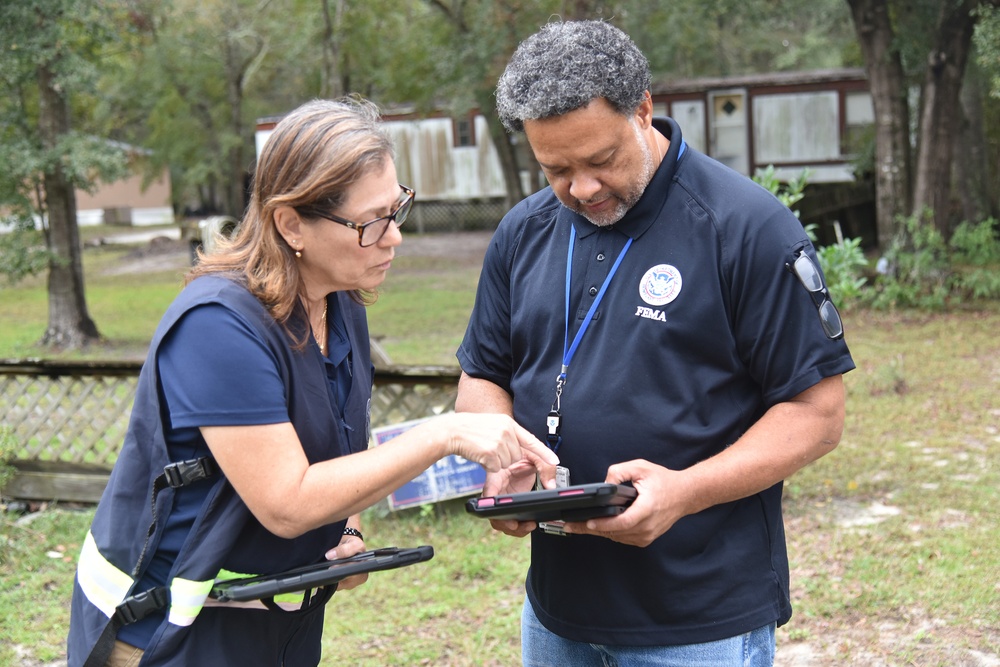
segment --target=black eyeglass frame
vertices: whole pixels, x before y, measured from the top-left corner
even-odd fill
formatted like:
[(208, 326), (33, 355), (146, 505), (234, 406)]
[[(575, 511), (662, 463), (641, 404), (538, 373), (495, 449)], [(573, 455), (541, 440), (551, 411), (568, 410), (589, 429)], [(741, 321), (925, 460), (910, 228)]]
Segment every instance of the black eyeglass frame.
[[(843, 320), (837, 308), (830, 298), (828, 290), (816, 265), (805, 251), (801, 249), (791, 264), (786, 264), (786, 268), (793, 273), (809, 294), (816, 308), (820, 322), (826, 336), (832, 340), (837, 340), (843, 338), (844, 334)], [(808, 270), (819, 286), (813, 287), (807, 282), (808, 278), (803, 272)], [(816, 297), (817, 293), (822, 297), (817, 303)], [(833, 313), (825, 312), (825, 308), (830, 308)], [(803, 265), (806, 269), (801, 268)]]
[[(390, 222), (396, 223), (397, 229), (403, 224), (408, 216), (415, 198), (415, 190), (404, 185), (398, 184), (405, 196), (393, 212), (386, 216), (382, 216), (364, 223), (357, 223), (334, 215), (311, 211), (312, 215), (343, 225), (358, 232), (358, 242), (360, 247), (369, 247), (378, 243), (388, 230)], [(371, 226), (386, 220), (386, 225), (381, 234), (368, 244), (363, 243), (364, 231)], [(402, 219), (397, 218), (402, 210), (403, 212)]]

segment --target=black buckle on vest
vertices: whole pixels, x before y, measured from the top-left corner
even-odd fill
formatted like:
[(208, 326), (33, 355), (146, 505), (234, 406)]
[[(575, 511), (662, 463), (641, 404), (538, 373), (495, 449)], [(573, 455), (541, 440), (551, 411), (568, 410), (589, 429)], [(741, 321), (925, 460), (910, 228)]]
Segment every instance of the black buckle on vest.
[(217, 473), (218, 469), (213, 459), (209, 457), (201, 457), (201, 458), (172, 463), (165, 466), (164, 473), (167, 485), (173, 488), (178, 488), (207, 478)]
[(168, 588), (160, 586), (134, 595), (126, 599), (116, 607), (115, 616), (119, 618), (122, 624), (126, 625), (138, 622), (153, 612), (164, 609), (168, 606), (169, 601)]

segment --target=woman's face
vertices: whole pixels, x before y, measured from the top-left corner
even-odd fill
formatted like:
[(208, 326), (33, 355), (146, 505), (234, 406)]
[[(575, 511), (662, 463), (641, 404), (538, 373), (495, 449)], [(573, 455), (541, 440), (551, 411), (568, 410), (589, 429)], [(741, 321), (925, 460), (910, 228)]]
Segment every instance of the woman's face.
[[(316, 218), (301, 226), (301, 257), (297, 260), (307, 295), (315, 298), (333, 291), (372, 290), (383, 282), (390, 267), (397, 247), (403, 239), (395, 223), (389, 223), (384, 234), (374, 245), (360, 247), (358, 230), (324, 218)], [(369, 173), (348, 188), (343, 202), (337, 209), (323, 212), (360, 225), (390, 214), (399, 206), (402, 193), (393, 162), (388, 158), (384, 167)]]

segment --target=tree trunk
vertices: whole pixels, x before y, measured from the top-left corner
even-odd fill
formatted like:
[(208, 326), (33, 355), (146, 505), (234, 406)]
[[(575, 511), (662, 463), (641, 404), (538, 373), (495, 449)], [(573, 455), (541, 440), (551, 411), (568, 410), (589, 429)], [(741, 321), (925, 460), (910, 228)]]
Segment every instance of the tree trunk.
[(985, 129), (982, 75), (974, 60), (969, 60), (961, 95), (961, 118), (956, 151), (953, 156), (953, 174), (960, 200), (963, 220), (974, 222), (980, 222), (997, 214), (996, 202), (990, 196), (991, 169), (989, 162)]
[[(90, 317), (86, 306), (80, 241), (76, 215), (76, 205), (74, 188), (57, 160), (53, 160), (43, 174), (45, 204), (48, 214), (48, 248), (52, 255), (49, 263), (48, 284), (49, 324), (40, 341), (41, 345), (66, 349), (80, 349), (100, 337), (95, 324)], [(69, 103), (58, 89), (51, 69), (43, 64), (38, 70), (40, 94), (39, 107), (39, 132), (44, 149), (49, 152), (54, 150), (60, 137), (69, 132)]]
[(944, 237), (948, 238), (952, 232), (951, 189), (951, 174), (953, 147), (958, 137), (960, 114), (956, 112), (956, 103), (960, 98), (960, 93), (975, 24), (973, 11), (981, 0), (964, 0), (956, 6), (952, 3), (942, 3), (935, 32), (934, 45), (929, 55), (923, 88), (923, 105), (919, 128), (920, 143), (918, 151), (913, 211), (921, 215), (926, 211), (933, 217), (934, 224)]
[(912, 169), (909, 133), (909, 110), (906, 81), (886, 0), (848, 0), (864, 57), (869, 78), (875, 115), (876, 149), (875, 169), (877, 242), (881, 248), (886, 249), (893, 236), (897, 217), (911, 213), (912, 189)]
[(344, 13), (344, 0), (335, 0), (335, 5), (331, 11), (330, 0), (323, 0), (322, 7), (324, 22), (324, 27), (322, 40), (323, 70), (321, 74), (320, 97), (326, 99), (333, 99), (341, 97), (344, 93), (340, 68), (343, 13)]
[[(229, 174), (225, 186), (225, 197), (228, 214), (238, 219), (242, 218), (246, 204), (246, 191), (244, 183), (247, 166), (244, 159), (244, 145), (243, 141), (234, 142), (228, 151)], [(237, 86), (233, 86), (230, 110), (231, 114), (230, 123), (234, 137), (243, 137), (242, 108), (242, 90)]]
[(477, 95), (477, 103), (489, 129), (491, 139), (497, 151), (500, 162), (506, 188), (505, 204), (506, 208), (510, 209), (524, 198), (524, 194), (520, 176), (520, 170), (515, 149), (510, 136), (499, 120), (496, 110), (494, 99), (492, 95)]
[(225, 65), (227, 93), (227, 99), (229, 106), (229, 131), (234, 139), (226, 150), (225, 160), (227, 167), (226, 181), (223, 185), (223, 194), (226, 213), (238, 219), (242, 218), (246, 203), (244, 179), (248, 166), (244, 159), (244, 132), (242, 104), (244, 97), (244, 79), (250, 62), (259, 50), (259, 46), (251, 56), (243, 57), (238, 42), (231, 40), (225, 44)]

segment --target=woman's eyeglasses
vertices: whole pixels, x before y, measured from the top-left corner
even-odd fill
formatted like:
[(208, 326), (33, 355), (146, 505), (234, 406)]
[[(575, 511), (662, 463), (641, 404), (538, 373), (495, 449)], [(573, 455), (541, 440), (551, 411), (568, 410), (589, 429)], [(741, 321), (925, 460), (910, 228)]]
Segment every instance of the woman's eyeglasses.
[[(841, 338), (844, 334), (842, 319), (836, 307), (830, 299), (819, 270), (805, 251), (800, 251), (793, 263), (787, 266), (796, 276), (809, 293), (817, 308), (821, 324), (827, 337), (834, 340)], [(817, 304), (816, 294), (820, 295), (821, 299)]]
[(356, 223), (334, 215), (315, 212), (313, 215), (348, 227), (357, 231), (360, 247), (368, 247), (377, 243), (384, 235), (388, 229), (390, 222), (394, 222), (397, 228), (403, 224), (412, 208), (415, 195), (414, 190), (400, 184), (401, 193), (399, 202), (394, 211), (388, 215), (363, 223)]

